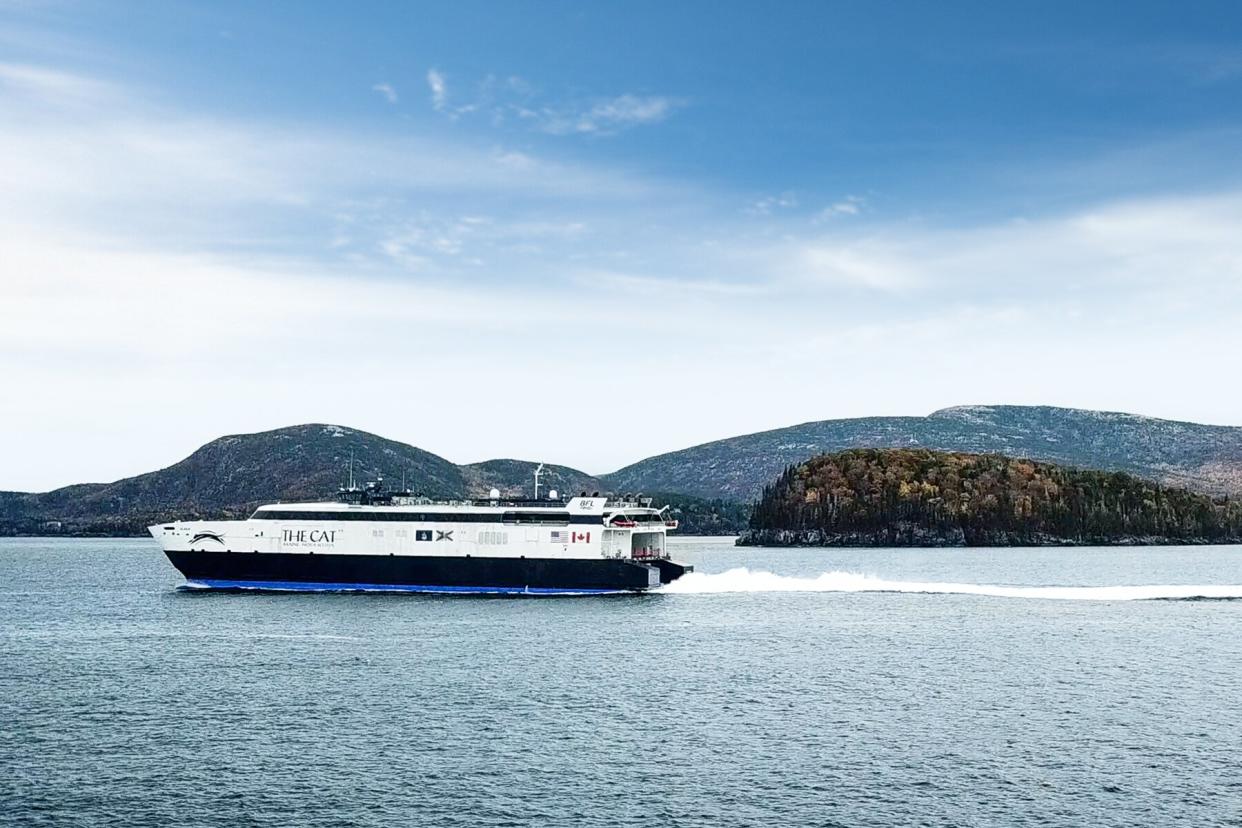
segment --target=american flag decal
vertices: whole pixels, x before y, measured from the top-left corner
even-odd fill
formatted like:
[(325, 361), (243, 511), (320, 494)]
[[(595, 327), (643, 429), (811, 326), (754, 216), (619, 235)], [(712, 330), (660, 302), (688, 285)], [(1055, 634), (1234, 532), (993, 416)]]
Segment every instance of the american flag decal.
[(551, 530), (551, 542), (555, 544), (556, 543), (564, 544), (569, 542), (569, 534), (567, 531), (557, 530)]

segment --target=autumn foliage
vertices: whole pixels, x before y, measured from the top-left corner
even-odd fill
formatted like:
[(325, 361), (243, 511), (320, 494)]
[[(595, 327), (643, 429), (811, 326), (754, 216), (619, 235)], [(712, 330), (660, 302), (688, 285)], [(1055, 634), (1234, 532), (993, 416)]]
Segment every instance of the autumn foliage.
[(1122, 473), (1083, 470), (997, 455), (944, 452), (921, 449), (859, 449), (824, 455), (790, 467), (765, 490), (751, 517), (751, 533), (810, 530), (827, 539), (844, 533), (893, 540), (895, 526), (903, 537), (958, 538), (967, 545), (1058, 542), (1082, 543), (1153, 542), (1227, 542), (1242, 539), (1242, 509), (1235, 503), (1166, 487)]

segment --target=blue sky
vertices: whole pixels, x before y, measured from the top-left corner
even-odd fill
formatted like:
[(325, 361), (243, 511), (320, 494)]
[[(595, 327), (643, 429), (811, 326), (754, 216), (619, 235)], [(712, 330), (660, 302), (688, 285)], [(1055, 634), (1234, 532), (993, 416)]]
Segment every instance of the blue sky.
[(729, 435), (828, 417), (918, 413), (962, 403), (1050, 403), (1242, 425), (1242, 398), (1227, 378), (1242, 341), (1242, 10), (1235, 4), (758, 3), (494, 4), (133, 4), (9, 0), (0, 4), (0, 356), (7, 392), (0, 405), (1, 488), (33, 489), (118, 477), (171, 463), (213, 436), (309, 421), (340, 422), (410, 442), (459, 462), (511, 455), (607, 471), (651, 454)]

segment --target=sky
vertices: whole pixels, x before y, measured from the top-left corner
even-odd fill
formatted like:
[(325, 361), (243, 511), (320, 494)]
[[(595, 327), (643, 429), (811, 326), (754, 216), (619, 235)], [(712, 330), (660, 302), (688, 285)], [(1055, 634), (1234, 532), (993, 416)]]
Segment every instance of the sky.
[(338, 423), (415, 445), (459, 463), (514, 456), (604, 473), (651, 455), (729, 436), (838, 416), (919, 415), (957, 404), (1052, 404), (1242, 426), (1242, 7), (1235, 3), (752, 2), (154, 3), (0, 0), (0, 489), (39, 491), (77, 482), (103, 482), (170, 465), (215, 437), (308, 422)]

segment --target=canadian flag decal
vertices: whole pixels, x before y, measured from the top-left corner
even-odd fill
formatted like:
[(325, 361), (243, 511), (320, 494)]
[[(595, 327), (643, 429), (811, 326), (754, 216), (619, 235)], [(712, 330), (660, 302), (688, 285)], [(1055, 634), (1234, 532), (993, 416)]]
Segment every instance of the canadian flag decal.
[(590, 543), (590, 531), (584, 533), (574, 532), (572, 534), (572, 542), (581, 542)]

